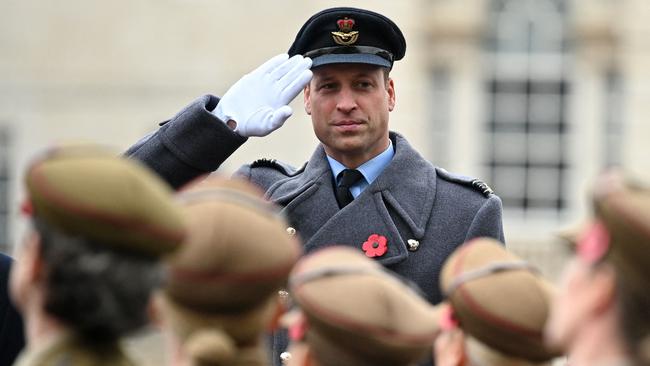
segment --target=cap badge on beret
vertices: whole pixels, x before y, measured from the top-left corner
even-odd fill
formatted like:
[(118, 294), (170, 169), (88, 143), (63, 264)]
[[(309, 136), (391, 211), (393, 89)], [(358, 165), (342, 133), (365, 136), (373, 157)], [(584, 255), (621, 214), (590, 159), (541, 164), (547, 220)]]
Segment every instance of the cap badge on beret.
[(386, 237), (376, 234), (371, 234), (365, 242), (363, 243), (362, 248), (366, 255), (366, 256), (371, 258), (383, 256), (387, 251), (387, 241)]
[(337, 44), (346, 46), (356, 43), (359, 35), (359, 31), (352, 31), (355, 24), (354, 19), (349, 18), (345, 17), (345, 18), (337, 20), (337, 24), (340, 31), (336, 32), (331, 32), (333, 39)]

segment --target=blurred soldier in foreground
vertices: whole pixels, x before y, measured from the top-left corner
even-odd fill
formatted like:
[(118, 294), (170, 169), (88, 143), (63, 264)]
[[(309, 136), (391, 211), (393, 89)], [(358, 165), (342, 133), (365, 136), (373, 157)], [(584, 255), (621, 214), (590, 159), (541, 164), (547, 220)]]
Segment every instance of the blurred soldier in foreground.
[(565, 270), (558, 295), (554, 302), (547, 330), (548, 341), (554, 345), (564, 347), (569, 356), (571, 366), (596, 365), (650, 365), (650, 189), (637, 186), (625, 181), (619, 174), (609, 173), (600, 178), (595, 186), (594, 203), (595, 215), (592, 221), (576, 241), (575, 255)]
[(441, 276), (441, 288), (446, 295), (446, 301), (440, 305), (442, 334), (436, 339), (436, 366), (520, 366), (545, 365), (558, 354), (544, 346), (543, 331), (550, 310), (552, 286), (533, 270), (529, 264), (504, 249), (500, 243), (491, 239), (481, 238), (473, 240), (456, 250), (444, 265)]
[(175, 249), (185, 235), (181, 212), (172, 201), (169, 188), (145, 168), (132, 161), (115, 157), (113, 153), (91, 146), (52, 148), (28, 167), (25, 179), (28, 196), (22, 210), (31, 216), (32, 227), (25, 238), (11, 273), (11, 296), (25, 320), (27, 348), (18, 360), (18, 365), (133, 365), (120, 348), (119, 338), (147, 323), (147, 307), (151, 291), (158, 285), (161, 276), (157, 263), (159, 257)]
[(279, 314), (281, 303), (277, 292), (286, 285), (288, 275), (301, 253), (300, 242), (286, 232), (286, 224), (277, 207), (263, 199), (260, 189), (245, 181), (208, 179), (177, 194), (177, 199), (182, 204), (189, 230), (187, 239), (181, 249), (170, 258), (168, 283), (161, 295), (156, 297), (156, 303), (165, 329), (172, 363), (176, 365), (239, 365), (258, 366), (270, 364), (270, 356), (263, 337)]
[(289, 352), (281, 355), (287, 365), (310, 366), (397, 366), (414, 365), (429, 353), (438, 330), (438, 318), (435, 308), (404, 282), (358, 251), (347, 247), (330, 247), (304, 258), (297, 264), (290, 278), (290, 292), (301, 311), (291, 313), (283, 319), (289, 324), (289, 334), (292, 341)]
[(0, 365), (11, 365), (24, 346), (24, 336), (22, 319), (15, 308), (10, 299), (8, 286), (10, 270), (14, 260), (10, 257), (0, 253)]

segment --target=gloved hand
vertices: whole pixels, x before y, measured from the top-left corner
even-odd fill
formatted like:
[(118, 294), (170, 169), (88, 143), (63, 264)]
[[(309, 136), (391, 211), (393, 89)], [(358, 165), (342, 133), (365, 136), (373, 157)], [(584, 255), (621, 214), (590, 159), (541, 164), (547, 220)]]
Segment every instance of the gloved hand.
[(236, 121), (235, 132), (244, 137), (255, 136), (264, 136), (279, 128), (291, 116), (293, 112), (289, 104), (313, 77), (310, 68), (312, 63), (311, 59), (296, 55), (289, 59), (287, 54), (282, 54), (272, 58), (250, 73), (244, 76), (227, 91), (218, 104), (213, 113), (226, 124), (229, 120)]

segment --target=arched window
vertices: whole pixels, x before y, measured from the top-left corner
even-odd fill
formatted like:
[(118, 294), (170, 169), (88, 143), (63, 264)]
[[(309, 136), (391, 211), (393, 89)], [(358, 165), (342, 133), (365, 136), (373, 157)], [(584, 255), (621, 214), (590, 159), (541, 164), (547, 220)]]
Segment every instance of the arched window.
[(570, 44), (567, 34), (567, 3), (561, 0), (492, 0), (490, 4), (485, 44), (485, 89), (488, 112), (485, 127), (485, 140), (484, 163), (487, 179), (503, 200), (506, 211), (527, 217), (531, 215), (555, 216), (566, 207), (565, 190), (568, 166), (566, 143), (569, 126), (566, 120), (566, 107), (571, 85), (567, 76), (570, 63)]

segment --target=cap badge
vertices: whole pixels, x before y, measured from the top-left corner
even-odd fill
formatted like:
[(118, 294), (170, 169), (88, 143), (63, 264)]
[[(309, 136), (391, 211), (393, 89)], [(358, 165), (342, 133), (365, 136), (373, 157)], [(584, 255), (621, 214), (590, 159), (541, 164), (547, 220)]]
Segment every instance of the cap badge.
[(357, 41), (359, 33), (358, 31), (352, 31), (355, 23), (354, 19), (346, 18), (337, 20), (337, 24), (340, 31), (335, 32), (331, 32), (334, 42), (340, 45), (344, 45), (345, 46), (354, 44)]
[(383, 256), (387, 251), (387, 241), (386, 237), (377, 234), (373, 234), (368, 237), (367, 241), (363, 242), (362, 248), (366, 255), (366, 256), (371, 258)]

